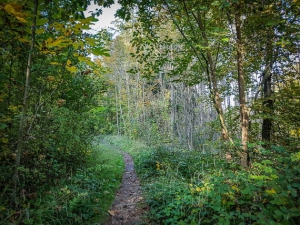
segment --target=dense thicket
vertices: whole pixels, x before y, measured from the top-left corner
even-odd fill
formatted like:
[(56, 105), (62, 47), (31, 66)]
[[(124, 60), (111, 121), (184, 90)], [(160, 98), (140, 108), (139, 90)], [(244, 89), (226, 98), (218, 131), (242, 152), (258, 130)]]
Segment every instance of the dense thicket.
[(40, 223), (46, 215), (29, 215), (40, 208), (36, 202), (43, 202), (42, 196), (49, 192), (51, 187), (59, 184), (61, 180), (70, 178), (91, 159), (91, 146), (94, 136), (99, 134), (103, 130), (109, 113), (104, 112), (103, 107), (106, 100), (103, 95), (111, 85), (103, 77), (105, 70), (91, 60), (92, 53), (94, 57), (108, 55), (104, 47), (104, 40), (101, 34), (93, 35), (87, 32), (91, 24), (96, 21), (93, 17), (84, 18), (83, 13), (90, 1), (37, 1), (2, 1), (0, 5), (0, 75), (0, 190), (1, 195), (0, 206), (0, 221), (6, 224), (10, 223), (19, 224), (33, 224)]

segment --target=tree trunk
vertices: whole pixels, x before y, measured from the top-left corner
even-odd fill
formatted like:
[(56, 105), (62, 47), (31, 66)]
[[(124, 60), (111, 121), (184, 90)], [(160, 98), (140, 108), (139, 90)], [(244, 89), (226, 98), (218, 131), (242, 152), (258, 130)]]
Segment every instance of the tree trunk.
[[(262, 74), (262, 79), (266, 81), (264, 82), (263, 87), (263, 95), (264, 99), (263, 104), (266, 108), (267, 113), (270, 114), (273, 110), (273, 101), (274, 100), (270, 99), (272, 92), (271, 86), (272, 84), (272, 72), (273, 59), (272, 42), (271, 35), (268, 35), (268, 41), (266, 47), (266, 64), (264, 72)], [(272, 121), (270, 117), (268, 116), (269, 117), (263, 119), (262, 128), (262, 140), (265, 142), (264, 147), (268, 147), (268, 143), (270, 142), (271, 138)]]
[[(214, 106), (217, 112), (221, 127), (222, 137), (224, 141), (228, 141), (229, 140), (232, 144), (233, 142), (231, 138), (230, 139), (229, 133), (227, 127), (225, 123), (225, 119), (223, 111), (222, 104), (218, 87), (217, 82), (215, 67), (216, 61), (214, 64), (213, 59), (211, 53), (208, 49), (206, 52), (207, 62), (207, 75), (211, 94), (211, 98), (214, 104)], [(197, 22), (202, 35), (203, 41), (204, 39), (205, 46), (208, 46), (208, 39), (206, 34), (205, 29), (200, 13), (198, 12), (197, 18), (195, 15), (195, 18)]]
[[(210, 50), (206, 50), (206, 52), (201, 55), (204, 60), (206, 64), (206, 71), (212, 100), (215, 108), (218, 114), (221, 127), (222, 131), (222, 137), (224, 141), (228, 140), (233, 143), (232, 139), (230, 138), (228, 130), (225, 121), (219, 91), (217, 87), (217, 81), (215, 71), (215, 67), (217, 63), (217, 57), (214, 64)], [(190, 12), (197, 24), (204, 42), (204, 46), (208, 48), (209, 41), (206, 34), (206, 29), (202, 20), (200, 12), (195, 13), (192, 11), (189, 12), (185, 1), (183, 1), (184, 5), (184, 9), (188, 18), (190, 25), (192, 26), (189, 16)], [(171, 15), (173, 21), (179, 31), (183, 37), (188, 43), (190, 42), (184, 32), (176, 22), (173, 14), (167, 1), (163, 1)], [(192, 50), (197, 58), (200, 63), (201, 60), (196, 48), (193, 44), (189, 44)]]
[[(263, 101), (263, 105), (266, 107), (268, 115), (273, 108), (273, 100), (269, 99), (268, 99), (271, 95), (271, 73), (268, 78), (267, 78), (263, 88), (264, 98), (267, 99)], [(266, 142), (270, 142), (271, 136), (272, 122), (270, 118), (271, 117), (268, 117), (263, 119), (262, 128), (262, 140)], [(266, 74), (263, 75), (266, 76)], [(267, 146), (267, 144), (264, 145)]]
[(115, 85), (115, 100), (116, 116), (117, 130), (117, 134), (119, 135), (121, 134), (120, 131), (119, 119), (118, 106), (118, 94), (117, 85)]
[(170, 98), (171, 112), (171, 116), (170, 120), (171, 118), (170, 124), (171, 122), (171, 127), (172, 133), (171, 131), (172, 137), (173, 138), (177, 137), (176, 136), (176, 110), (175, 93), (175, 88), (173, 83), (169, 84), (171, 85), (171, 94)]
[(238, 76), (239, 94), (240, 110), (240, 114), (242, 133), (241, 142), (242, 140), (242, 153), (240, 157), (242, 167), (246, 169), (249, 165), (249, 154), (247, 144), (248, 140), (249, 118), (249, 111), (246, 104), (246, 100), (245, 79), (243, 67), (243, 57), (241, 29), (241, 20), (240, 9), (239, 4), (236, 8), (235, 17), (236, 33), (236, 37), (237, 59), (237, 70)]
[(31, 72), (31, 68), (33, 57), (35, 42), (35, 36), (36, 24), (38, 5), (38, 0), (35, 0), (34, 7), (34, 12), (33, 21), (31, 29), (31, 42), (30, 47), (27, 64), (26, 75), (25, 85), (24, 92), (22, 108), (20, 123), (18, 134), (18, 141), (16, 153), (15, 168), (13, 180), (13, 195), (16, 206), (18, 208), (17, 194), (19, 175), (19, 170), (24, 141), (24, 137), (25, 125), (27, 117), (27, 106), (28, 102), (27, 100), (29, 95), (30, 81)]

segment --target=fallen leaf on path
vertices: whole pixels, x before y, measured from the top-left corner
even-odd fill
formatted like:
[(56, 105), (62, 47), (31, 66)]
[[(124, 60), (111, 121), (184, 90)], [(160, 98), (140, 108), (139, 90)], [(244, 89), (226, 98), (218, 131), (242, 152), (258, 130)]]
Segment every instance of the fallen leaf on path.
[(108, 213), (112, 216), (116, 215), (115, 214), (115, 211), (109, 210), (108, 209)]

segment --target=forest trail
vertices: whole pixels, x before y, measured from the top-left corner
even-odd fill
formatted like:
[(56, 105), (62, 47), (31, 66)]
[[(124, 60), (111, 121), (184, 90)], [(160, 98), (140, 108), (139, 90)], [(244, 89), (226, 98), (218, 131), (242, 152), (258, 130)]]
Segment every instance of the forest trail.
[(142, 223), (142, 217), (146, 210), (146, 208), (142, 206), (143, 198), (141, 189), (140, 182), (135, 172), (133, 158), (127, 153), (122, 152), (125, 164), (125, 170), (120, 188), (116, 195), (115, 199), (109, 212), (110, 216), (109, 221), (104, 225), (137, 225)]

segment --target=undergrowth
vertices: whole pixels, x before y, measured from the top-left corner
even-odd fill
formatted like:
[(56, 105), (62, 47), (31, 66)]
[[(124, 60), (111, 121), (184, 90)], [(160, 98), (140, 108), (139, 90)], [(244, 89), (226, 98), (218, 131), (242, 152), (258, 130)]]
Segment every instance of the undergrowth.
[(154, 224), (168, 224), (172, 225), (181, 224), (195, 225), (200, 224), (241, 225), (252, 224), (263, 225), (267, 224), (272, 225), (295, 225), (300, 223), (300, 164), (300, 156), (298, 151), (291, 152), (280, 146), (272, 146), (268, 149), (257, 149), (251, 169), (247, 170), (242, 169), (236, 162), (229, 163), (223, 159), (221, 152), (212, 154), (205, 153), (205, 151), (190, 151), (172, 146), (164, 146), (148, 147), (138, 142), (132, 142), (123, 137), (110, 137), (107, 141), (121, 148), (126, 149), (131, 153), (135, 161), (135, 167), (142, 181), (146, 202), (149, 207), (148, 219)]
[(123, 173), (124, 164), (122, 156), (117, 149), (111, 147), (97, 142), (92, 150), (88, 151), (89, 156), (86, 165), (82, 168), (67, 176), (58, 180), (55, 187), (28, 195), (24, 192), (22, 209), (16, 210), (10, 208), (9, 200), (0, 202), (0, 224), (6, 225), (9, 224), (29, 224), (36, 225), (43, 224), (56, 225), (60, 224), (64, 225), (69, 224), (86, 224), (90, 225), (97, 224), (102, 224), (106, 221), (108, 216), (107, 212), (115, 196), (116, 191), (119, 187)]

